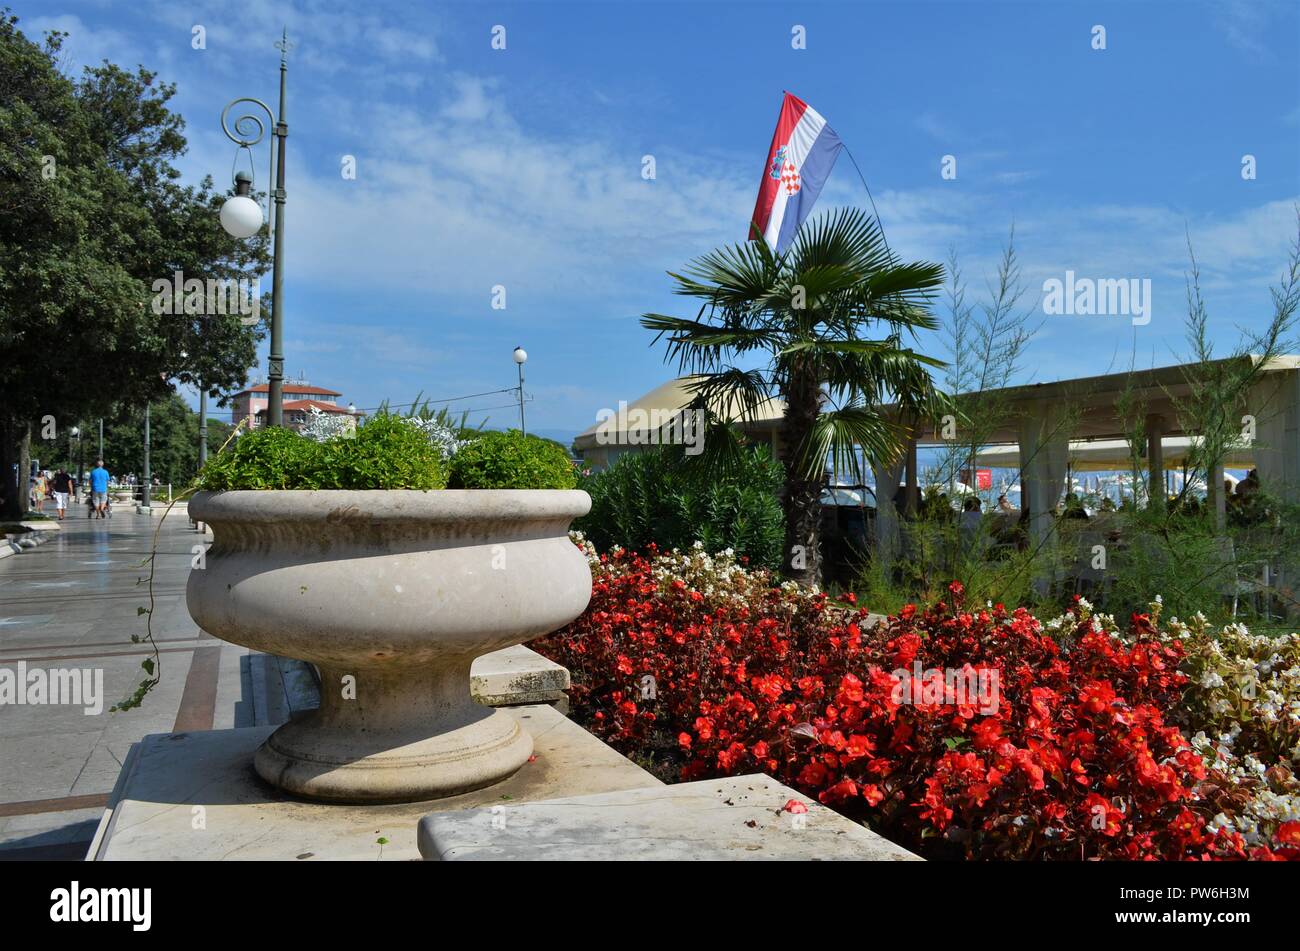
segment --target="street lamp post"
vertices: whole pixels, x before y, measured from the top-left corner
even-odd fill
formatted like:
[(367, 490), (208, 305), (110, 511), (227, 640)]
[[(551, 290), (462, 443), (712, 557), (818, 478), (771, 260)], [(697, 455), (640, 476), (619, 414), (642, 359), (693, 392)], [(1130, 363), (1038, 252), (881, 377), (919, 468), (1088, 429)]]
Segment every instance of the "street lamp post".
[(198, 465), (200, 470), (204, 467), (207, 457), (207, 433), (206, 418), (207, 398), (206, 389), (200, 381), (199, 424)]
[(141, 505), (141, 511), (147, 514), (151, 507), (151, 471), (150, 448), (150, 405), (146, 403), (144, 418), (143, 449), (143, 471)]
[(81, 485), (82, 475), (81, 457), (82, 437), (82, 432), (79, 426), (72, 426), (69, 435), (69, 468), (71, 471), (73, 464), (72, 443), (72, 439), (76, 439), (77, 449), (77, 464), (76, 468), (77, 476), (77, 484)]
[(526, 436), (526, 432), (524, 412), (524, 365), (527, 359), (527, 352), (521, 347), (516, 346), (513, 356), (518, 368), (518, 393), (521, 434)]
[[(226, 124), (230, 109), (241, 103), (249, 103), (263, 110), (270, 122), (275, 141), (272, 145), (270, 168), (274, 169), (274, 211), (268, 223), (273, 242), (273, 272), (272, 309), (268, 366), (268, 395), (267, 424), (276, 427), (283, 425), (283, 370), (284, 364), (282, 328), (283, 239), (285, 192), (285, 144), (289, 130), (285, 119), (286, 97), (287, 52), (291, 48), (286, 31), (275, 45), (281, 52), (278, 117), (267, 104), (253, 97), (242, 97), (229, 103), (222, 112), (221, 121), (224, 133), (240, 147), (250, 149), (264, 138), (266, 127), (260, 116), (246, 113), (235, 120), (233, 130)], [(221, 224), (233, 237), (249, 238), (261, 228), (260, 208), (255, 221), (248, 206), (257, 206), (248, 195), (253, 179), (244, 172), (235, 176), (236, 195), (227, 201), (221, 211)]]
[[(199, 406), (198, 419), (199, 427), (198, 460), (197, 468), (201, 470), (206, 462), (207, 452), (206, 408), (207, 394), (201, 380), (197, 382), (199, 390)], [(186, 351), (181, 351), (180, 356), (183, 360), (188, 360), (188, 355)]]

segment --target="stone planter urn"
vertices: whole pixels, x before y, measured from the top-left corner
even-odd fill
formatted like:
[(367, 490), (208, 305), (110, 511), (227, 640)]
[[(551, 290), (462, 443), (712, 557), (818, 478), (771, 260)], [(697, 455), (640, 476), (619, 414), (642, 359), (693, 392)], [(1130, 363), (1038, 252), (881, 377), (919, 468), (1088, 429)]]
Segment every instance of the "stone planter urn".
[(115, 503), (122, 505), (130, 504), (134, 499), (133, 492), (129, 489), (119, 489), (112, 492), (112, 498)]
[(231, 491), (197, 493), (189, 502), (190, 517), (209, 525), (215, 535), (202, 568), (191, 571), (187, 586), (188, 611), (203, 630), (238, 645), (314, 663), (321, 674), (321, 707), (278, 728), (256, 752), (254, 766), (263, 779), (292, 794), (325, 802), (412, 802), (448, 796), (496, 783), (513, 774), (532, 754), (532, 739), (509, 713), (477, 704), (470, 696), (470, 665), (477, 656), (550, 633), (577, 617), (589, 603), (592, 577), (585, 558), (566, 536), (570, 522), (590, 509), (590, 498), (582, 491), (542, 490)]

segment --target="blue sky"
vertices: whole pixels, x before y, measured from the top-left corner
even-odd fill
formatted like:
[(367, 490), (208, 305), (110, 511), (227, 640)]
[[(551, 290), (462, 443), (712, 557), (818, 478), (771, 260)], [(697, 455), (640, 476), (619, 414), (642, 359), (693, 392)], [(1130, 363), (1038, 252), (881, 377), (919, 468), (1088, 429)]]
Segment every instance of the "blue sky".
[[(52, 27), (68, 31), (68, 67), (106, 57), (125, 66), (141, 62), (180, 87), (173, 105), (187, 120), (190, 149), (181, 166), (188, 179), (229, 177), (236, 149), (219, 131), (219, 111), (237, 95), (275, 101), (280, 27), (291, 37), (285, 312), (287, 366), (361, 406), (474, 393), (515, 385), (514, 345), (528, 349), (529, 429), (572, 435), (594, 422), (598, 410), (638, 396), (674, 374), (637, 320), (645, 310), (685, 314), (664, 272), (715, 246), (744, 237), (784, 88), (795, 92), (825, 116), (856, 157), (871, 186), (889, 242), (903, 258), (941, 260), (955, 247), (973, 295), (981, 291), (1011, 224), (1033, 298), (1049, 277), (1150, 278), (1153, 320), (1138, 328), (1125, 318), (1049, 316), (1027, 354), (1025, 379), (1054, 380), (1125, 367), (1133, 350), (1139, 365), (1173, 364), (1182, 350), (1187, 231), (1195, 244), (1216, 336), (1227, 349), (1241, 327), (1262, 327), (1294, 232), (1300, 178), (1300, 7), (1288, 2), (970, 3), (454, 3), (168, 0), (8, 0), (30, 36)], [(840, 158), (818, 208), (867, 200), (849, 161)], [(500, 406), (509, 396), (452, 403), (454, 409)], [(956, 180), (940, 177), (943, 155), (957, 158)], [(1257, 179), (1242, 180), (1242, 156), (1255, 156)], [(656, 180), (642, 180), (642, 156), (655, 156)], [(255, 158), (259, 189), (267, 176), (264, 144)], [(339, 173), (344, 155), (356, 156), (355, 181)], [(490, 48), (495, 25), (506, 28), (506, 50)], [(493, 286), (506, 287), (506, 309), (491, 308)], [(505, 408), (488, 410), (492, 427), (514, 419)], [(1091, 48), (1095, 25), (1106, 27), (1106, 50)], [(806, 28), (806, 49), (791, 48), (793, 26)], [(206, 49), (192, 49), (193, 26), (206, 29)]]

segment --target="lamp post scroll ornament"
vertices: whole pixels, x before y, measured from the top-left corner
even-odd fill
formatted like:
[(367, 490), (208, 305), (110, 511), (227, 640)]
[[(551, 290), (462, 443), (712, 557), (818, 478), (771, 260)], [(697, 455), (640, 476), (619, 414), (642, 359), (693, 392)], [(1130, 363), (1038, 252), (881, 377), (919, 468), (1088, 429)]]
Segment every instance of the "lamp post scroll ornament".
[[(283, 242), (285, 203), (285, 145), (289, 129), (285, 120), (287, 63), (286, 55), (291, 47), (285, 31), (275, 45), (281, 52), (278, 114), (261, 100), (251, 97), (238, 98), (228, 103), (221, 115), (222, 128), (227, 137), (242, 149), (250, 149), (263, 139), (269, 123), (274, 141), (270, 153), (269, 169), (275, 185), (271, 193), (275, 205), (267, 224), (273, 243), (273, 275), (272, 308), (268, 365), (268, 396), (267, 421), (270, 426), (282, 426), (284, 361), (282, 332)], [(261, 208), (249, 195), (254, 180), (250, 174), (241, 172), (235, 175), (236, 195), (227, 200), (220, 212), (221, 225), (235, 238), (247, 238), (257, 233), (263, 224)], [(254, 112), (246, 112), (235, 119), (232, 126), (228, 121), (231, 110), (241, 104), (248, 104), (264, 112), (267, 122)]]

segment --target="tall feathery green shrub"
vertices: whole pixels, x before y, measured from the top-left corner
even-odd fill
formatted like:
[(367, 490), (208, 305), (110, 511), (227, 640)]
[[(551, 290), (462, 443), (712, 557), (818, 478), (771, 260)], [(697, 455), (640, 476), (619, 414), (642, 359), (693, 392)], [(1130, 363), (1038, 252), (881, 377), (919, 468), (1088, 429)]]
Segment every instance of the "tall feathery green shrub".
[(738, 469), (724, 477), (712, 477), (683, 459), (680, 447), (660, 447), (623, 455), (609, 469), (588, 477), (582, 486), (592, 497), (592, 511), (574, 525), (601, 551), (617, 546), (639, 550), (653, 542), (663, 549), (688, 549), (698, 540), (711, 552), (730, 548), (755, 566), (779, 568), (785, 528), (779, 496), (785, 472), (766, 447), (755, 447), (744, 454)]

